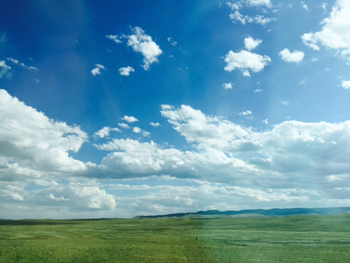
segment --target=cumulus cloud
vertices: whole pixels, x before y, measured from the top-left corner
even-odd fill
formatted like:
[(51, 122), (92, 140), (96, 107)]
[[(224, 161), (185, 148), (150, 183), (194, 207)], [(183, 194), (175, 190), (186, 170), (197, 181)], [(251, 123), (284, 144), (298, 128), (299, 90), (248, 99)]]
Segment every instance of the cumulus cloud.
[(128, 116), (126, 115), (122, 118), (121, 119), (130, 123), (136, 122), (139, 121), (138, 119), (132, 116)]
[(281, 58), (283, 61), (287, 62), (291, 62), (298, 63), (302, 61), (304, 57), (304, 52), (295, 50), (296, 51), (290, 52), (289, 49), (286, 48), (279, 52), (280, 59)]
[(251, 37), (249, 37), (244, 39), (245, 48), (249, 51), (253, 50), (254, 49), (259, 46), (262, 42), (262, 40), (258, 39), (255, 40)]
[(342, 85), (341, 83), (342, 88), (346, 89), (350, 89), (350, 80), (346, 81), (342, 81)]
[(138, 127), (133, 127), (133, 132), (136, 133), (141, 133), (142, 131), (143, 130)]
[(130, 72), (135, 72), (135, 69), (129, 66), (125, 67), (119, 68), (119, 71), (120, 75), (125, 76), (129, 76), (130, 74)]
[(134, 27), (136, 28), (132, 28), (132, 30), (133, 34), (131, 35), (126, 36), (128, 40), (127, 45), (132, 47), (135, 52), (138, 52), (142, 54), (144, 58), (143, 61), (144, 62), (143, 67), (146, 70), (148, 70), (151, 64), (159, 61), (157, 57), (163, 53), (159, 46), (153, 41), (152, 37), (144, 33), (146, 32), (139, 27)]
[(315, 50), (320, 50), (319, 44), (331, 49), (335, 49), (341, 52), (342, 55), (350, 55), (350, 23), (349, 19), (350, 13), (350, 2), (346, 0), (337, 0), (330, 13), (329, 17), (325, 18), (321, 23), (322, 27), (321, 31), (314, 33), (306, 33), (301, 36), (304, 43)]
[(102, 129), (96, 132), (95, 132), (93, 136), (96, 138), (98, 137), (100, 138), (104, 138), (108, 136), (109, 136), (110, 132), (113, 131), (118, 132), (122, 132), (117, 128), (103, 127)]
[(224, 89), (232, 89), (233, 87), (233, 83), (224, 83), (223, 85)]
[(258, 54), (249, 52), (244, 50), (242, 50), (238, 53), (234, 53), (236, 52), (231, 51), (226, 55), (224, 59), (227, 64), (225, 68), (224, 67), (225, 70), (230, 72), (236, 69), (240, 69), (249, 74), (248, 69), (252, 70), (254, 72), (258, 72), (262, 70), (271, 61), (270, 57), (266, 56), (267, 55), (262, 56)]
[(350, 178), (349, 170), (350, 166), (347, 161), (350, 156), (349, 138), (350, 122), (332, 124), (323, 122), (317, 123), (309, 123), (293, 121), (287, 121), (274, 126), (271, 130), (258, 132), (246, 127), (231, 122), (223, 118), (212, 116), (207, 116), (200, 111), (184, 105), (179, 108), (166, 109), (161, 111), (162, 116), (166, 118), (173, 128), (193, 146), (193, 150), (182, 151), (172, 148), (165, 148), (153, 142), (141, 142), (129, 139), (114, 139), (105, 144), (95, 145), (100, 150), (113, 151), (104, 158), (98, 168), (99, 174), (105, 174), (112, 178), (148, 177), (154, 175), (168, 175), (179, 178), (190, 178), (237, 185), (249, 187), (253, 185), (259, 187), (283, 188), (289, 185), (302, 188), (313, 187), (313, 183), (310, 179), (310, 173), (317, 177), (317, 182), (325, 187), (330, 183), (329, 187), (340, 186)]
[(87, 134), (78, 127), (74, 126), (69, 126), (65, 123), (51, 120), (42, 113), (26, 105), (10, 95), (4, 90), (0, 90), (0, 129), (0, 166), (4, 167), (0, 171), (0, 180), (14, 180), (20, 176), (38, 178), (44, 175), (65, 172), (76, 172), (85, 170), (86, 167), (84, 163), (69, 156), (69, 152), (77, 152), (85, 141), (87, 141)]
[(259, 6), (264, 5), (269, 8), (273, 7), (272, 6), (271, 2), (269, 1), (271, 0), (247, 0), (247, 4), (251, 6)]
[(161, 125), (157, 122), (158, 123), (151, 122), (150, 125), (154, 127), (158, 127)]
[(258, 24), (265, 25), (269, 23), (278, 20), (275, 18), (269, 18), (265, 17), (262, 15), (257, 15), (254, 17), (253, 17), (246, 15), (242, 15), (239, 11), (235, 11), (235, 12), (230, 14), (230, 16), (229, 16), (233, 23), (234, 23), (237, 21), (241, 22), (242, 24), (246, 25), (246, 23), (254, 23)]
[(97, 63), (95, 68), (91, 70), (91, 72), (93, 76), (100, 75), (101, 73), (101, 69), (105, 69), (103, 70), (107, 69), (103, 66), (104, 65), (98, 64)]

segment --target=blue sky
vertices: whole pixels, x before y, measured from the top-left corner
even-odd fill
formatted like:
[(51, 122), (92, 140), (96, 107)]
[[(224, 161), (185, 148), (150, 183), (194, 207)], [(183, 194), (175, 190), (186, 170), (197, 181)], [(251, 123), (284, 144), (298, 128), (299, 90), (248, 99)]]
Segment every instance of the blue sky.
[(0, 218), (49, 218), (126, 217), (149, 214), (162, 214), (213, 209), (224, 210), (283, 207), (350, 206), (350, 103), (350, 19), (350, 4), (347, 0), (309, 1), (245, 0), (237, 1), (109, 1), (105, 3), (89, 1), (1, 1), (0, 25)]

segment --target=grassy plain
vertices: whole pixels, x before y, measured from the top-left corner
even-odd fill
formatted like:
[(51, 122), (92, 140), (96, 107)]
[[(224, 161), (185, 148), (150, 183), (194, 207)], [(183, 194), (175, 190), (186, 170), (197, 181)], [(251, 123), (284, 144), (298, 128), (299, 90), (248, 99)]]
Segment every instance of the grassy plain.
[(30, 220), (0, 221), (0, 262), (75, 262), (185, 262), (264, 262), (268, 263), (277, 262), (350, 262), (350, 215), (338, 215), (336, 216), (295, 216), (271, 218), (254, 217), (226, 218), (169, 218), (147, 219), (115, 219), (93, 220)]

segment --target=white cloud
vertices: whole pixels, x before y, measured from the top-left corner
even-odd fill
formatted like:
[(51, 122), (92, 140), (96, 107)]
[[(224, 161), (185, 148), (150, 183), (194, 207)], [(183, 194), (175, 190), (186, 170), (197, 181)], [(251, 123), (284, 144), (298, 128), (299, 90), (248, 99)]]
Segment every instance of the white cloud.
[(342, 88), (346, 89), (350, 89), (350, 80), (346, 81), (342, 81), (342, 85), (341, 83)]
[(301, 2), (301, 4), (304, 10), (305, 9), (307, 11), (309, 11), (309, 9), (307, 5), (303, 2)]
[(279, 52), (279, 55), (283, 61), (287, 62), (291, 62), (298, 63), (302, 61), (304, 57), (304, 52), (295, 50), (296, 51), (290, 52), (289, 49), (285, 48), (285, 49)]
[(109, 136), (110, 132), (113, 131), (118, 132), (122, 132), (117, 128), (103, 127), (102, 129), (94, 133), (94, 137), (96, 137), (103, 138)]
[(247, 4), (251, 6), (259, 6), (264, 5), (269, 8), (273, 7), (272, 6), (271, 2), (269, 1), (271, 0), (247, 0)]
[(19, 62), (17, 59), (11, 58), (7, 58), (7, 60), (12, 62), (13, 63), (23, 68), (29, 69), (31, 70), (35, 70), (37, 71), (38, 69), (32, 66), (27, 66), (23, 63)]
[(129, 66), (125, 67), (119, 68), (119, 71), (120, 75), (125, 76), (129, 76), (130, 74), (130, 72), (135, 72), (135, 69)]
[(148, 137), (151, 133), (146, 131), (142, 131), (142, 135), (145, 137)]
[(11, 69), (11, 67), (7, 65), (6, 66), (6, 61), (2, 60), (0, 62), (0, 67), (7, 69)]
[(123, 128), (129, 129), (130, 128), (128, 124), (122, 123), (118, 123), (119, 126)]
[(106, 35), (106, 37), (110, 39), (116, 43), (121, 43), (123, 42), (119, 39), (123, 38), (117, 35)]
[(121, 119), (130, 123), (136, 122), (139, 121), (138, 119), (132, 116), (128, 116), (126, 115), (122, 118)]
[(342, 55), (350, 55), (350, 19), (349, 21), (350, 13), (350, 2), (346, 0), (337, 0), (330, 13), (329, 17), (325, 18), (321, 23), (323, 26), (321, 30), (315, 33), (306, 33), (301, 36), (303, 43), (316, 50), (320, 49), (317, 44), (321, 44), (328, 48), (333, 49), (340, 51)]
[(4, 90), (0, 90), (0, 129), (0, 165), (4, 169), (0, 169), (0, 180), (16, 180), (19, 176), (37, 178), (51, 174), (65, 172), (76, 172), (83, 171), (87, 168), (84, 163), (69, 156), (69, 152), (77, 152), (85, 141), (87, 141), (87, 134), (78, 127), (69, 126), (65, 123), (51, 120), (42, 113), (26, 105), (10, 95)]
[(249, 111), (245, 111), (238, 114), (242, 116), (252, 115), (252, 112), (248, 110)]
[(224, 67), (225, 70), (230, 72), (236, 69), (240, 69), (246, 72), (247, 72), (248, 68), (254, 72), (258, 72), (262, 70), (271, 60), (270, 57), (266, 56), (262, 56), (258, 54), (249, 52), (244, 50), (242, 50), (238, 53), (234, 53), (236, 52), (231, 51), (226, 55), (224, 59), (227, 64), (225, 68)]
[(167, 40), (171, 45), (176, 46), (177, 44), (177, 43), (172, 37), (168, 37)]
[(254, 93), (259, 93), (263, 92), (263, 89), (256, 89), (255, 88)]
[(138, 52), (142, 54), (144, 58), (143, 63), (144, 61), (143, 68), (147, 71), (152, 63), (158, 62), (158, 56), (162, 54), (163, 53), (159, 46), (154, 42), (151, 36), (145, 34), (145, 32), (139, 27), (134, 27), (136, 28), (132, 28), (132, 30), (133, 34), (125, 37), (128, 39), (127, 45), (132, 47), (135, 52)]
[(245, 23), (254, 23), (258, 24), (265, 25), (269, 23), (278, 20), (275, 18), (268, 18), (261, 15), (257, 15), (254, 17), (253, 17), (246, 15), (242, 15), (239, 11), (235, 11), (235, 12), (230, 14), (230, 16), (229, 16), (233, 23), (235, 23), (235, 21), (238, 21), (245, 25), (247, 24)]
[(253, 50), (254, 49), (259, 46), (262, 42), (262, 40), (258, 39), (255, 40), (251, 37), (249, 37), (244, 39), (245, 48), (249, 51)]
[(261, 122), (265, 123), (267, 126), (268, 122), (268, 119), (266, 119)]
[(141, 133), (142, 131), (143, 130), (138, 127), (133, 127), (133, 132), (136, 133)]
[(158, 127), (161, 125), (157, 122), (158, 123), (151, 122), (150, 125), (154, 127)]
[(91, 70), (91, 72), (93, 76), (100, 75), (101, 73), (101, 69), (107, 70), (106, 69), (103, 65), (99, 64), (98, 65), (97, 63), (95, 68)]
[(223, 85), (224, 89), (232, 89), (233, 87), (233, 83), (224, 83)]
[(237, 3), (226, 2), (227, 5), (233, 10), (239, 10), (241, 6), (241, 4), (239, 2)]
[(289, 106), (289, 102), (287, 101), (280, 101), (280, 103), (286, 106)]

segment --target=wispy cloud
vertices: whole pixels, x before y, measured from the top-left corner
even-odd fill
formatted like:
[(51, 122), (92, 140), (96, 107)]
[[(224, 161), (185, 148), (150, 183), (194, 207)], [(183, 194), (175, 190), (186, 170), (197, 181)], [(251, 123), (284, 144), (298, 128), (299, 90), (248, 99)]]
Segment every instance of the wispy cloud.
[(37, 71), (38, 69), (32, 66), (27, 66), (23, 63), (19, 62), (17, 59), (11, 58), (7, 58), (7, 60), (12, 62), (13, 63), (23, 68), (29, 69), (31, 70), (35, 70)]

